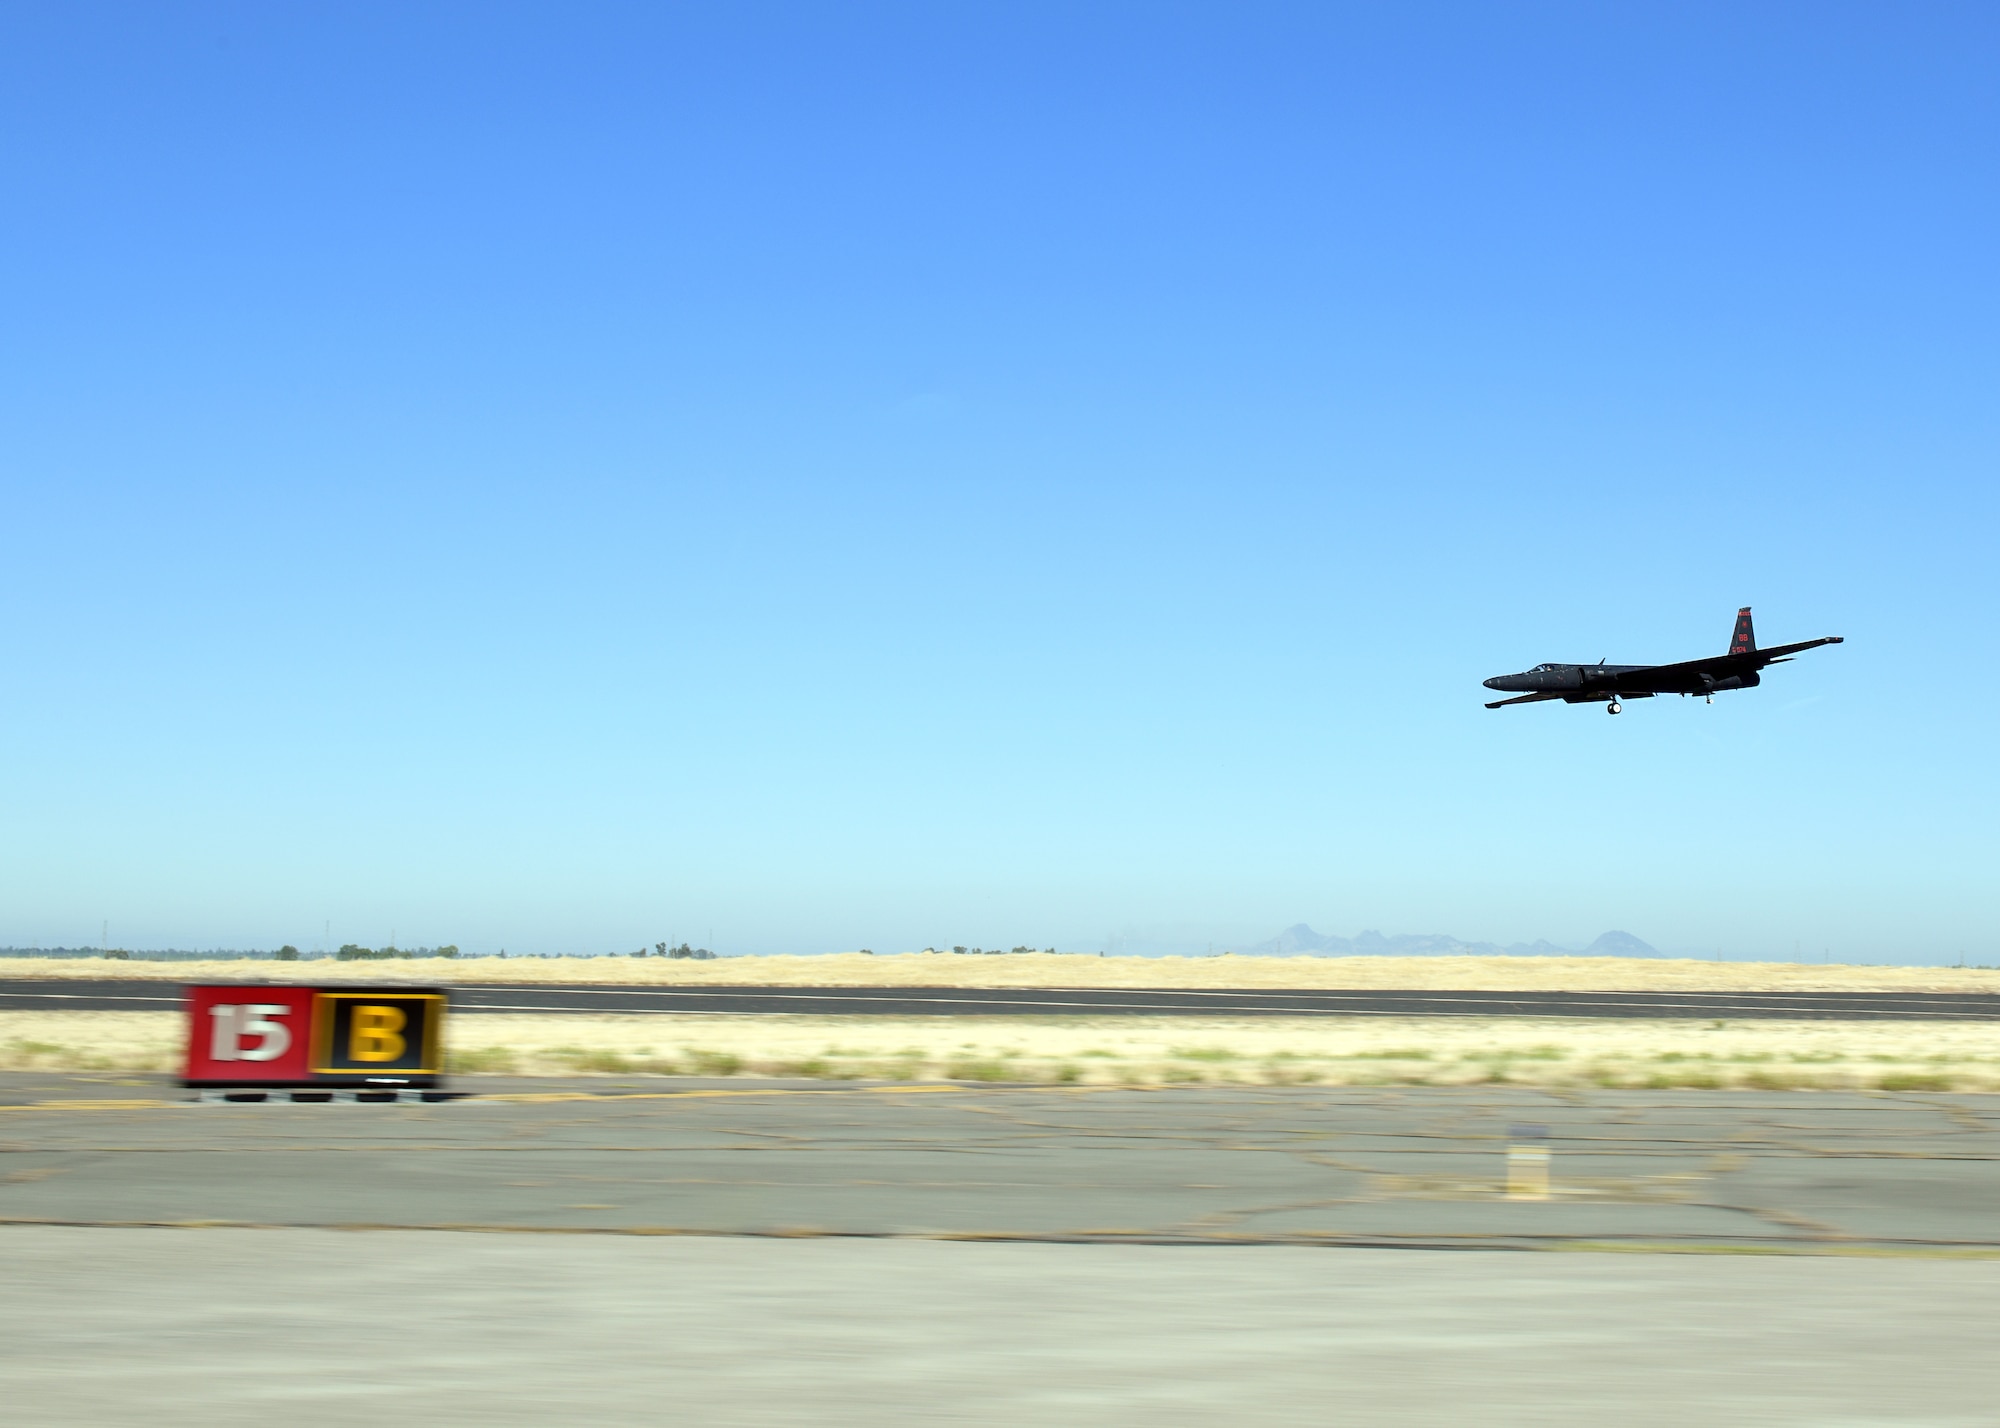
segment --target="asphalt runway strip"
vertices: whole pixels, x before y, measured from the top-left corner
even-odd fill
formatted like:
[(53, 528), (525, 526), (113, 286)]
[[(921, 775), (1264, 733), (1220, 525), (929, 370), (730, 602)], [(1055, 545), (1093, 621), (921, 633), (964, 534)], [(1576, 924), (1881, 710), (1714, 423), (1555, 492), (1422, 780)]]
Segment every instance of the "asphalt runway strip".
[(1983, 1096), (1816, 1092), (1540, 1092), (1526, 1088), (1108, 1088), (901, 1086), (582, 1092), (572, 1083), (520, 1079), (468, 1100), (426, 1105), (213, 1104), (107, 1096), (103, 1077), (10, 1076), (32, 1102), (0, 1108), (0, 1224), (355, 1226), (590, 1234), (887, 1237), (1159, 1243), (1546, 1247), (1620, 1246), (1775, 1252), (1982, 1255), (2000, 1250), (1991, 1204), (2000, 1152), (2000, 1106)]
[[(874, 987), (815, 988), (502, 985), (450, 986), (453, 1012), (719, 1016), (839, 1016), (1059, 1015), (1569, 1017), (1657, 1019), (1905, 1020), (2000, 1021), (2000, 996), (1972, 993), (1819, 992), (1803, 993), (1330, 990), (1160, 990)], [(79, 980), (50, 978), (0, 981), (0, 1010), (168, 1010), (182, 1004), (178, 987), (155, 980)]]

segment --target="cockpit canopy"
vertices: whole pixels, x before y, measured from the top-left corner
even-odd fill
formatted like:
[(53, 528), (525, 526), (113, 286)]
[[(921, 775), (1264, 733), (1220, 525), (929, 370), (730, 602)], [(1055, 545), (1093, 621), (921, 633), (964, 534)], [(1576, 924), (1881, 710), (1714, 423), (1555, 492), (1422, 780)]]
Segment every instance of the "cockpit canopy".
[(1537, 673), (1552, 671), (1560, 667), (1552, 663), (1544, 663), (1533, 667), (1535, 668), (1530, 672)]

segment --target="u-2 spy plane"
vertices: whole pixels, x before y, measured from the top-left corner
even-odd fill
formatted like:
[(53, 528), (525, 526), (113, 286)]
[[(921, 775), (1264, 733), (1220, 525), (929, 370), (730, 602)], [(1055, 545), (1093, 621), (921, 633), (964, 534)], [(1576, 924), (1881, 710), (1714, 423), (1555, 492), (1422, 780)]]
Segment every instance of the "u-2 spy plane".
[(1621, 713), (1623, 699), (1652, 697), (1659, 694), (1703, 695), (1711, 702), (1714, 693), (1758, 686), (1762, 669), (1771, 663), (1784, 662), (1798, 652), (1823, 645), (1843, 643), (1843, 637), (1833, 636), (1765, 649), (1756, 646), (1750, 607), (1738, 611), (1730, 647), (1725, 654), (1665, 665), (1543, 664), (1521, 673), (1485, 679), (1484, 686), (1497, 691), (1532, 691), (1487, 704), (1486, 708), (1559, 699), (1568, 703), (1607, 702), (1610, 715)]

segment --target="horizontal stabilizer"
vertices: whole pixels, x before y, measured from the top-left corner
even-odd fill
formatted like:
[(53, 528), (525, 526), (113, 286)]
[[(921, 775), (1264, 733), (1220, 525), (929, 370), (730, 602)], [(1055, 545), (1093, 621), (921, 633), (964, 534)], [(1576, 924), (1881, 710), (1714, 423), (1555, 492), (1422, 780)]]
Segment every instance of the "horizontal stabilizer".
[(1788, 656), (1804, 650), (1819, 647), (1824, 645), (1844, 643), (1844, 637), (1835, 636), (1822, 638), (1769, 648), (1758, 652), (1760, 658), (1767, 662), (1777, 662), (1779, 657)]

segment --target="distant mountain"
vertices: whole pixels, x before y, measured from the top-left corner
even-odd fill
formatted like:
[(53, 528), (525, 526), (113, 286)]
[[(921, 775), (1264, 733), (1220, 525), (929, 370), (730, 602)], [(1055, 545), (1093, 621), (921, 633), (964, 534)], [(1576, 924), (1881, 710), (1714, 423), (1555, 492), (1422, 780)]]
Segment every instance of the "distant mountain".
[(1592, 956), (1610, 956), (1653, 957), (1661, 955), (1657, 950), (1638, 938), (1626, 932), (1614, 930), (1603, 933), (1585, 949), (1583, 955)]
[(1351, 938), (1319, 934), (1306, 924), (1296, 924), (1269, 940), (1241, 950), (1241, 955), (1276, 956), (1431, 956), (1456, 955), (1517, 956), (1597, 956), (1656, 957), (1662, 954), (1641, 939), (1622, 931), (1606, 931), (1580, 952), (1541, 940), (1504, 946), (1490, 943), (1468, 943), (1444, 934), (1402, 934), (1386, 937), (1378, 931), (1364, 931)]

